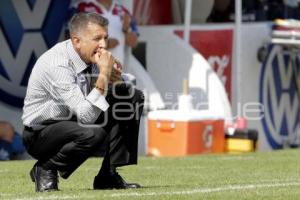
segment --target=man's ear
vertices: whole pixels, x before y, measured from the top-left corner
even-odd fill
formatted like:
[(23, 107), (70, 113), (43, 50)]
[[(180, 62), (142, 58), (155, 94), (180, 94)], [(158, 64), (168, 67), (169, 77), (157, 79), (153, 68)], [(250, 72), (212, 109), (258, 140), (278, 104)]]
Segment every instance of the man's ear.
[(73, 44), (76, 49), (80, 49), (81, 42), (80, 38), (76, 36), (72, 36), (71, 39)]

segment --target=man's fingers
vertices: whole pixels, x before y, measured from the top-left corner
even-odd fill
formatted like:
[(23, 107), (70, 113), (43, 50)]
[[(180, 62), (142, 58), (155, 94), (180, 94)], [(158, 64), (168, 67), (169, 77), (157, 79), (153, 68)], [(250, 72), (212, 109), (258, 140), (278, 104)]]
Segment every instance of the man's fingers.
[(112, 73), (111, 76), (111, 78), (116, 79), (121, 79), (121, 74), (116, 74)]
[(122, 67), (123, 68), (121, 63), (116, 59), (114, 59), (114, 64), (115, 62), (114, 67), (114, 68), (118, 70), (118, 71), (122, 71)]
[[(112, 73), (116, 74), (121, 75), (122, 72), (123, 71), (119, 69), (114, 66), (112, 70)], [(115, 64), (114, 63), (114, 65), (115, 65)]]
[(111, 82), (121, 81), (122, 80), (121, 77), (121, 73), (117, 71), (113, 71), (111, 74), (110, 79)]
[(114, 62), (113, 61), (113, 57), (111, 53), (111, 52), (108, 51), (104, 49), (98, 49), (95, 55), (95, 61), (99, 68), (105, 68), (111, 70), (113, 67)]

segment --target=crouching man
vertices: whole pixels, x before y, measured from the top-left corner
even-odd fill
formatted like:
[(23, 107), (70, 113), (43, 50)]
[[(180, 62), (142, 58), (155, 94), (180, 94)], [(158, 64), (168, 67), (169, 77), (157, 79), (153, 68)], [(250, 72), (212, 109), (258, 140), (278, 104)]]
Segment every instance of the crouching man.
[(102, 146), (105, 150), (105, 155), (99, 172), (95, 177), (93, 184), (94, 189), (117, 189), (140, 188), (139, 184), (126, 182), (116, 171), (117, 167), (133, 164), (137, 164), (137, 150), (139, 123), (143, 108), (144, 97), (142, 92), (122, 81), (122, 67), (107, 49), (108, 34), (107, 29), (108, 22), (106, 18), (94, 13), (78, 13), (69, 21), (70, 39), (57, 44), (42, 55), (37, 61), (30, 76), (24, 105), (22, 118), (24, 126), (23, 140), (29, 154), (38, 160), (30, 172), (31, 179), (35, 184), (36, 192), (53, 191), (58, 190), (58, 174), (63, 178), (67, 179), (84, 161), (92, 155)]

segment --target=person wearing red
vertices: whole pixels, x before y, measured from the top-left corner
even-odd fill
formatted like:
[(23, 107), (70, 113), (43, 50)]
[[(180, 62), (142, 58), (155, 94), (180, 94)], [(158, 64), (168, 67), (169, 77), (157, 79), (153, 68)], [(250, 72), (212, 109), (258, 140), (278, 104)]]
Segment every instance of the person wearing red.
[(126, 46), (130, 47), (134, 47), (137, 45), (138, 31), (136, 24), (133, 18), (128, 10), (120, 3), (122, 1), (110, 0), (79, 0), (72, 3), (71, 9), (73, 13), (84, 12), (94, 12), (100, 14), (109, 20), (108, 31), (109, 35), (108, 44), (108, 48), (112, 53), (115, 58), (124, 66), (124, 60), (125, 48)]

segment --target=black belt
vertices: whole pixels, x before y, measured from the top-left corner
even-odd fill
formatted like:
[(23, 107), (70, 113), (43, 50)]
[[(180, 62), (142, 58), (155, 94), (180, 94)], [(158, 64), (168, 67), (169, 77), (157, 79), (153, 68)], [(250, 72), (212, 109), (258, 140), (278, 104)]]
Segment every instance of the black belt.
[(25, 126), (24, 125), (24, 130), (32, 132), (37, 131), (39, 131), (43, 129), (44, 128), (38, 128), (36, 129), (31, 127)]
[(24, 129), (27, 131), (31, 131), (31, 132), (35, 130), (31, 127), (25, 126), (24, 125)]
[[(24, 129), (27, 131), (39, 131), (45, 128), (47, 126), (58, 122), (60, 121), (54, 120), (47, 120), (43, 122), (42, 122), (40, 126), (33, 128), (34, 127), (24, 126)], [(72, 121), (77, 121), (77, 120), (76, 116), (71, 116), (73, 117), (69, 120)]]

